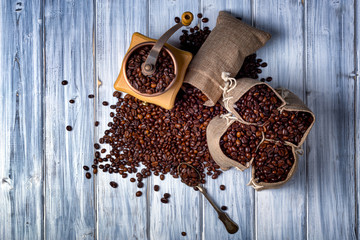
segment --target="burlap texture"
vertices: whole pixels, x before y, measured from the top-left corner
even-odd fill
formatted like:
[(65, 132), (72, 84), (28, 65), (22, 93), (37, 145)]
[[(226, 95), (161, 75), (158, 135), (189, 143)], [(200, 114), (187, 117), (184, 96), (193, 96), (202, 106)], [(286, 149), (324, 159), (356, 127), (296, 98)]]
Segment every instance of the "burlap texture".
[(286, 110), (287, 111), (298, 111), (310, 113), (313, 118), (313, 121), (304, 134), (301, 140), (298, 145), (286, 141), (286, 143), (297, 148), (298, 148), (303, 144), (315, 122), (315, 116), (313, 112), (304, 104), (300, 98), (299, 98), (293, 93), (287, 89), (283, 88), (279, 88), (275, 90), (282, 96), (282, 98), (285, 100), (286, 104), (285, 106), (281, 107), (280, 111)]
[[(267, 189), (275, 189), (280, 187), (284, 184), (289, 181), (294, 174), (297, 168), (298, 162), (298, 155), (297, 155), (295, 147), (288, 145), (291, 146), (293, 155), (294, 157), (294, 163), (285, 180), (283, 181), (278, 182), (274, 183), (269, 183), (261, 182), (257, 183), (255, 177), (255, 169), (252, 165), (252, 177), (248, 184), (247, 185), (252, 187), (257, 191), (261, 191)], [(272, 141), (270, 140), (265, 140), (268, 141)]]
[(223, 94), (225, 98), (229, 98), (228, 103), (225, 102), (227, 101), (221, 101), (220, 103), (239, 120), (241, 123), (253, 125), (258, 125), (254, 123), (250, 123), (244, 120), (238, 113), (235, 109), (235, 103), (246, 93), (253, 87), (257, 85), (265, 85), (269, 87), (275, 94), (280, 100), (282, 103), (278, 109), (280, 109), (284, 107), (286, 103), (285, 101), (278, 92), (274, 90), (271, 86), (266, 83), (262, 82), (259, 82), (258, 80), (247, 78), (242, 78), (237, 80), (237, 84), (235, 88), (227, 93)]
[(211, 106), (215, 105), (221, 96), (222, 94), (221, 86), (224, 86), (224, 82), (221, 77), (222, 72), (229, 72), (233, 77), (237, 74), (241, 67), (246, 56), (250, 55), (263, 46), (270, 39), (271, 35), (265, 32), (252, 27), (233, 17), (227, 12), (221, 11), (218, 16), (216, 26), (212, 31), (193, 59), (188, 68), (187, 73), (185, 76), (184, 82), (192, 85), (202, 91), (209, 99), (204, 105)]
[[(209, 123), (207, 127), (206, 134), (209, 152), (214, 160), (220, 167), (224, 172), (232, 167), (238, 168), (237, 169), (242, 171), (250, 167), (253, 160), (253, 158), (248, 162), (246, 166), (242, 165), (241, 163), (230, 158), (225, 155), (220, 146), (220, 140), (223, 135), (235, 120), (232, 120), (227, 123), (226, 119), (219, 116), (214, 117)], [(258, 144), (260, 145), (262, 141)]]

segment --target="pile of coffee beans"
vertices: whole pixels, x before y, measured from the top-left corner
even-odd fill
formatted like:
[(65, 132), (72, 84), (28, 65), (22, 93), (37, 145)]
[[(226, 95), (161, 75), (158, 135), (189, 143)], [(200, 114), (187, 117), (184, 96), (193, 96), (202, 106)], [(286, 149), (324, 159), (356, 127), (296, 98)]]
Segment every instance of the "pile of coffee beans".
[[(200, 91), (190, 86), (186, 86), (183, 91), (179, 93), (173, 109), (167, 110), (153, 104), (145, 104), (141, 101), (129, 95), (122, 97), (120, 92), (114, 92), (114, 96), (119, 100), (116, 104), (109, 107), (115, 111), (110, 113), (112, 121), (108, 123), (109, 129), (104, 132), (104, 136), (99, 139), (99, 144), (94, 145), (96, 150), (93, 168), (98, 168), (105, 172), (112, 174), (121, 174), (123, 178), (127, 178), (129, 174), (136, 174), (137, 181), (142, 183), (142, 179), (152, 175), (159, 176), (162, 181), (165, 177), (165, 174), (170, 173), (173, 177), (178, 178), (179, 174), (177, 168), (180, 163), (184, 162), (196, 168), (202, 179), (202, 183), (205, 183), (206, 174), (215, 179), (222, 173), (219, 167), (213, 160), (210, 155), (207, 147), (206, 138), (206, 128), (210, 120), (215, 116), (224, 113), (223, 108), (218, 103), (213, 107), (206, 107), (202, 104), (208, 99)], [(105, 149), (99, 151), (102, 143), (110, 145), (110, 150), (108, 154), (105, 154)], [(145, 166), (140, 171), (141, 166)], [(187, 178), (191, 178), (190, 174)]]
[(126, 65), (126, 75), (131, 86), (137, 90), (142, 93), (151, 94), (162, 92), (168, 87), (175, 77), (175, 68), (174, 63), (171, 57), (167, 51), (163, 49), (161, 50), (157, 60), (155, 68), (156, 68), (155, 72), (149, 76), (144, 76), (142, 73), (141, 66), (146, 60), (153, 46), (154, 45), (145, 45), (135, 50), (130, 56)]
[[(239, 72), (236, 76), (235, 78), (237, 79), (240, 78), (247, 78), (258, 79), (259, 77), (258, 73), (259, 74), (262, 73), (262, 69), (260, 68), (264, 68), (267, 67), (267, 63), (262, 60), (263, 59), (259, 59), (255, 58), (258, 56), (255, 54), (251, 54), (244, 59), (244, 62)], [(265, 79), (269, 82), (273, 79), (270, 77), (269, 77)], [(260, 80), (264, 82), (265, 80), (264, 78), (260, 78), (262, 79)]]
[(287, 141), (292, 143), (296, 145), (299, 144), (303, 136), (313, 121), (312, 115), (306, 112), (290, 112), (284, 110), (268, 120), (264, 125), (265, 138), (283, 141)]
[(201, 183), (205, 183), (205, 180), (201, 180), (199, 175), (195, 169), (196, 168), (191, 167), (186, 164), (181, 164), (179, 167), (179, 172), (181, 179), (182, 182), (189, 186), (194, 187), (200, 184)]
[(273, 90), (264, 84), (260, 84), (253, 87), (244, 94), (235, 104), (235, 109), (244, 120), (250, 123), (255, 123), (260, 125), (269, 119), (273, 111), (277, 109), (282, 103), (280, 99), (276, 95)]
[(262, 128), (256, 126), (243, 124), (239, 122), (233, 122), (229, 127), (223, 135), (220, 140), (220, 146), (224, 154), (228, 157), (239, 162), (244, 165), (252, 159), (256, 154), (255, 152), (258, 145), (262, 139)]
[(255, 179), (257, 179), (257, 182), (273, 183), (285, 180), (294, 163), (294, 158), (291, 147), (283, 144), (279, 142), (275, 142), (264, 141), (259, 147), (254, 160), (253, 165), (255, 169)]

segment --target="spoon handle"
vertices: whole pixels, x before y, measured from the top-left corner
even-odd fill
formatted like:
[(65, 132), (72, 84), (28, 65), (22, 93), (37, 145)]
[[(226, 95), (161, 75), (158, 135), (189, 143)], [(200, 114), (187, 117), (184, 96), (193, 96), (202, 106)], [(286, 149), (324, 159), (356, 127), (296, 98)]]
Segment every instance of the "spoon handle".
[(225, 213), (219, 209), (209, 196), (204, 188), (200, 186), (196, 186), (199, 190), (205, 197), (210, 203), (217, 212), (218, 213), (218, 217), (223, 223), (227, 231), (231, 234), (232, 234), (236, 233), (239, 229), (238, 225)]

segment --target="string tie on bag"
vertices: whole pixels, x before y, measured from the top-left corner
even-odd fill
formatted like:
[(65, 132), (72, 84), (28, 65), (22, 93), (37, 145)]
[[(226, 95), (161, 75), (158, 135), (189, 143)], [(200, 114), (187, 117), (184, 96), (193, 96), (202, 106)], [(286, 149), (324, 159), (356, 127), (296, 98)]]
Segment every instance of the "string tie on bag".
[(295, 153), (299, 155), (303, 155), (304, 153), (303, 147), (301, 146), (295, 149)]
[(219, 86), (222, 91), (223, 91), (222, 96), (223, 99), (221, 100), (224, 102), (224, 106), (227, 111), (229, 111), (229, 113), (221, 115), (220, 117), (226, 119), (227, 125), (228, 127), (232, 122), (232, 120), (237, 120), (237, 118), (233, 115), (229, 109), (229, 101), (234, 97), (232, 96), (227, 96), (236, 86), (237, 84), (236, 79), (230, 77), (230, 73), (226, 72), (222, 72), (221, 77), (224, 81), (225, 83), (224, 87)]

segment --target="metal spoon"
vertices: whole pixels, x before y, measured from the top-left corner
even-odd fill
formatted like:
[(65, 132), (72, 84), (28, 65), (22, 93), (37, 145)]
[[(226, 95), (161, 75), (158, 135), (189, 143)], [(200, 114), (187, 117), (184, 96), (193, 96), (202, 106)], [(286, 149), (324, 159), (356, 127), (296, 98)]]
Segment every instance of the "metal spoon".
[[(180, 163), (177, 169), (180, 177), (181, 177), (184, 183), (191, 187), (196, 187), (205, 197), (210, 203), (211, 204), (218, 214), (218, 218), (222, 221), (225, 226), (226, 230), (231, 234), (233, 234), (237, 232), (239, 228), (237, 224), (224, 212), (216, 206), (216, 205), (207, 193), (206, 189), (204, 188), (200, 185), (200, 181), (202, 180), (200, 173), (198, 172), (196, 168), (185, 162), (181, 163)], [(182, 177), (182, 175), (180, 171), (180, 166), (185, 165), (195, 170), (197, 174), (199, 180), (197, 185), (189, 185)]]

